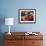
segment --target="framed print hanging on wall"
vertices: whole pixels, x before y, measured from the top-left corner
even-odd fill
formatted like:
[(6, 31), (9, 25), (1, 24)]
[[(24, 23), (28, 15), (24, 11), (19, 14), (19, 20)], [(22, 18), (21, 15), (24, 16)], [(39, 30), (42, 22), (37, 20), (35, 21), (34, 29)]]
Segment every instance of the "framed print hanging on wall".
[(19, 23), (23, 23), (27, 24), (28, 23), (33, 23), (31, 24), (36, 23), (36, 9), (19, 9), (18, 12), (18, 17)]

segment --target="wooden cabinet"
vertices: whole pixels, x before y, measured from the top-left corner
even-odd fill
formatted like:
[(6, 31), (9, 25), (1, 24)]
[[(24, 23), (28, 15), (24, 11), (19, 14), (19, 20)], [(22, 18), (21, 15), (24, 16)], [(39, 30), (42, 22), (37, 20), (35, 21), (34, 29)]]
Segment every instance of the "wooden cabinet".
[(24, 46), (43, 46), (43, 41), (41, 40), (25, 40), (24, 42)]
[(4, 46), (23, 46), (24, 36), (23, 34), (25, 34), (21, 32), (20, 34), (20, 32), (16, 32), (15, 34), (15, 32), (11, 32), (11, 35), (8, 35), (6, 31), (4, 34)]
[(6, 31), (4, 34), (4, 46), (43, 46), (43, 35), (39, 32), (34, 32), (37, 33), (39, 35), (25, 35), (25, 32), (10, 32), (13, 34), (9, 35), (8, 35)]
[(5, 40), (4, 46), (23, 46), (23, 41), (21, 40)]

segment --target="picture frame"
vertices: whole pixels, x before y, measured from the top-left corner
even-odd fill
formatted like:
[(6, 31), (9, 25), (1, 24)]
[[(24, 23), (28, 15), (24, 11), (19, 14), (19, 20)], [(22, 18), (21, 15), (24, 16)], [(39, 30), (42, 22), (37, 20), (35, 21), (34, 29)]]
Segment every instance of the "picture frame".
[(18, 22), (24, 24), (22, 23), (26, 24), (30, 24), (28, 23), (35, 24), (36, 22), (36, 9), (19, 9), (18, 12)]

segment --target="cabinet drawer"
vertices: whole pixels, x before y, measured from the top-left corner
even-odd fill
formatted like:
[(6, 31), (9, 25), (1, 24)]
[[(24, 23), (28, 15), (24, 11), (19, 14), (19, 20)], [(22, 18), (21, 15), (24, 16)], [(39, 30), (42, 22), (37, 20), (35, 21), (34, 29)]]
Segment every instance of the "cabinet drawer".
[(34, 46), (43, 46), (43, 40), (35, 40), (32, 42), (35, 42), (31, 44)]
[(23, 40), (5, 40), (4, 42), (4, 46), (23, 46)]
[(25, 40), (24, 42), (24, 46), (43, 46), (43, 41), (41, 40)]
[(36, 39), (42, 40), (43, 38), (44, 37), (40, 35), (36, 36), (38, 35), (29, 36), (31, 35), (25, 35), (25, 41), (27, 38), (27, 40), (31, 39), (30, 40), (32, 39), (35, 40), (33, 39), (38, 40)]
[(15, 46), (16, 45), (16, 41), (14, 40), (5, 40), (4, 42), (4, 46)]
[(11, 36), (13, 35), (9, 36), (11, 35), (7, 35), (3, 37), (5, 38), (3, 39), (10, 40), (20, 40), (24, 39), (24, 36), (23, 35), (19, 35)]

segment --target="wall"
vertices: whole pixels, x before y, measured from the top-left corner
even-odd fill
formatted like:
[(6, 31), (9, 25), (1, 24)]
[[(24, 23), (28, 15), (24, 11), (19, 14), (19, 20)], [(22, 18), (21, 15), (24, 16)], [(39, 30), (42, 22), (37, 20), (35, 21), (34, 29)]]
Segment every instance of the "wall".
[[(9, 17), (13, 17), (15, 20), (14, 26), (11, 27), (11, 31), (23, 31), (21, 32), (26, 31), (36, 31), (44, 32), (46, 30), (45, 28), (46, 26), (45, 27), (46, 23), (45, 20), (46, 20), (45, 16), (46, 18), (46, 11), (45, 2), (46, 4), (45, 0), (35, 0), (37, 1), (31, 0), (1, 0), (1, 15), (0, 16), (2, 17), (6, 17), (4, 18)], [(23, 8), (21, 9), (25, 8), (29, 8), (27, 9), (31, 8), (34, 9), (32, 8), (36, 9), (36, 24), (19, 24), (18, 21), (18, 9), (19, 9)], [(8, 27), (6, 25), (2, 25), (1, 28), (2, 32), (8, 31)], [(43, 31), (43, 30), (44, 30), (44, 31)]]
[[(45, 3), (46, 5), (46, 0), (0, 0), (0, 18), (2, 19), (8, 17), (13, 17), (15, 20), (14, 26), (11, 26), (11, 32), (28, 32), (26, 31), (32, 32), (30, 31), (35, 32), (37, 32), (35, 31), (40, 32), (42, 32), (45, 36), (46, 34), (46, 8)], [(32, 8), (36, 9), (36, 24), (19, 24), (18, 21), (18, 9), (19, 9), (23, 8), (21, 9), (25, 8), (29, 8), (27, 9), (31, 8), (34, 9)], [(0, 27), (0, 32), (8, 32), (8, 25), (7, 27), (4, 23), (2, 24), (1, 22)], [(45, 42), (45, 44), (46, 44), (46, 43)]]

